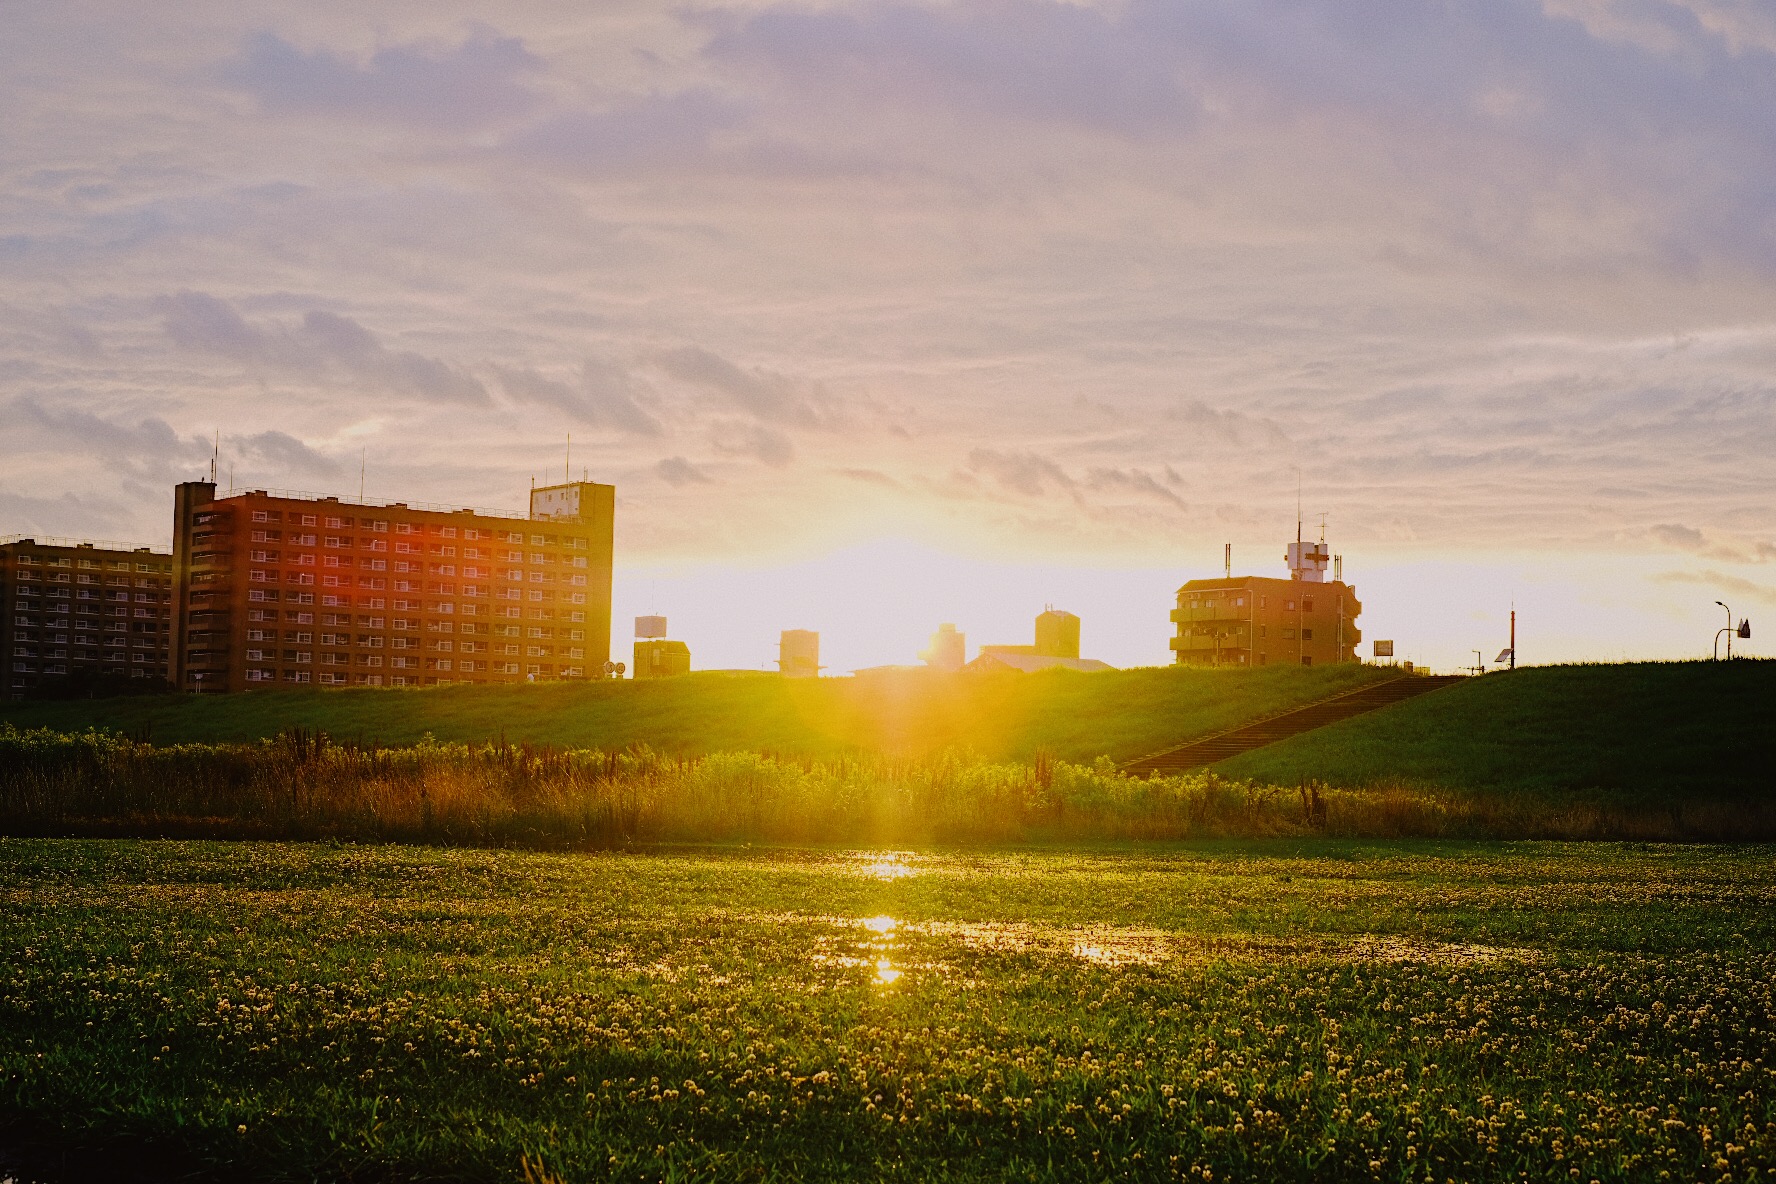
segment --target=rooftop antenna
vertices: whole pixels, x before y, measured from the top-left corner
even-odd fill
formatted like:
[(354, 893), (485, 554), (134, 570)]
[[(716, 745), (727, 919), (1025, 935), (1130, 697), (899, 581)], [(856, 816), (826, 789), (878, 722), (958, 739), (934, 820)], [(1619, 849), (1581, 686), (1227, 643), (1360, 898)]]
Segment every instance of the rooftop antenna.
[(571, 482), (570, 468), (571, 458), (571, 431), (566, 436), (566, 451), (564, 455), (564, 485)]
[(360, 475), (360, 503), (364, 501), (365, 493), (365, 476), (367, 465), (367, 446), (361, 446), (361, 452)]
[(212, 457), (210, 465), (210, 481), (212, 485), (217, 481), (217, 469), (219, 453), (219, 429), (217, 429), (215, 435), (213, 447)]
[(1298, 502), (1297, 509), (1297, 543), (1299, 544), (1302, 540), (1302, 508), (1301, 475), (1299, 467), (1297, 467)]
[(1320, 536), (1319, 542), (1324, 543), (1326, 540), (1326, 532), (1327, 514), (1321, 511)]
[(234, 491), (235, 486), (234, 481), (233, 464), (231, 461), (230, 470), (230, 477), (229, 488), (231, 496)]
[(1224, 570), (1225, 578), (1231, 579), (1231, 543), (1229, 542), (1224, 545)]

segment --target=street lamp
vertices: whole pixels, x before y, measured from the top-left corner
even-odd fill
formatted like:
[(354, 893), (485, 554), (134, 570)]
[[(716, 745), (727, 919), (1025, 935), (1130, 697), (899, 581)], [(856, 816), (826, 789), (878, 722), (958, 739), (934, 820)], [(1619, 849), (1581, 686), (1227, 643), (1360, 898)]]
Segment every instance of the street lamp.
[(1735, 635), (1741, 638), (1749, 639), (1751, 635), (1748, 619), (1744, 620), (1735, 628), (1733, 624), (1733, 615), (1729, 607), (1717, 599), (1715, 603), (1727, 611), (1727, 625), (1716, 633), (1714, 647), (1714, 657), (1718, 661), (1720, 636), (1724, 632), (1727, 637), (1727, 657), (1730, 661), (1732, 655), (1732, 640)]

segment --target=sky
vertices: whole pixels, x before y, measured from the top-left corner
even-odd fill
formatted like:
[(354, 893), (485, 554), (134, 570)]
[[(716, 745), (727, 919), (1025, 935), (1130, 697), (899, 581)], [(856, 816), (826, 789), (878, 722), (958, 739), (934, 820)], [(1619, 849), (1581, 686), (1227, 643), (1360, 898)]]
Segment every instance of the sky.
[(1300, 505), (1311, 538), (1324, 531), (1364, 604), (1363, 632), (1440, 669), (1504, 647), (1513, 603), (1525, 662), (1705, 656), (1728, 605), (1754, 621), (1753, 654), (1776, 596), (1776, 10), (1762, 0), (1181, 0), (790, 3), (186, 3), (170, 6), (0, 0), (0, 532), (169, 543), (172, 484), (204, 475), (215, 447), (224, 485), (356, 494), (393, 499), (522, 508), (531, 482), (585, 474), (618, 487), (616, 648), (636, 612), (662, 611), (702, 667), (768, 667), (780, 628), (820, 628), (830, 669), (910, 661), (938, 622), (953, 620), (972, 642), (1022, 642), (1047, 603), (1081, 614), (1085, 654), (1121, 665), (1165, 663), (1175, 587), (1219, 572), (1226, 542), (1238, 573), (1280, 576)]

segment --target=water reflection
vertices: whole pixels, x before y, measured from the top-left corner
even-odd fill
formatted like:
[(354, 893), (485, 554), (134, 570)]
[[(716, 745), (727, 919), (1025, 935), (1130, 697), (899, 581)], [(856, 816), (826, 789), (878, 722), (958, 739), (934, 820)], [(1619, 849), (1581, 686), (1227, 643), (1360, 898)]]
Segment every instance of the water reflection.
[(896, 852), (872, 857), (866, 856), (867, 861), (862, 868), (863, 874), (875, 879), (885, 881), (892, 881), (912, 876), (915, 869), (908, 864), (903, 856)]

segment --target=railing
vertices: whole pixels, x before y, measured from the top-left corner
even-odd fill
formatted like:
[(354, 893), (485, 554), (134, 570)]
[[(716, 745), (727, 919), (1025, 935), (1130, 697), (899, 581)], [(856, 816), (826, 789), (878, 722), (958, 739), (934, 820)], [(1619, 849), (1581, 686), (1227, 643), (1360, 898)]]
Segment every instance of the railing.
[(385, 509), (400, 508), (443, 513), (467, 513), (481, 516), (530, 521), (529, 512), (413, 501), (393, 501), (341, 495), (325, 495), (309, 491), (257, 488), (233, 490), (218, 495), (217, 502), (231, 498), (254, 494), (268, 497), (309, 502), (328, 503)]
[(53, 547), (89, 549), (151, 554), (162, 557), (171, 557), (170, 547), (163, 551), (156, 550), (152, 547), (110, 540), (98, 540), (36, 534), (13, 534), (0, 537), (0, 545), (27, 543)]

